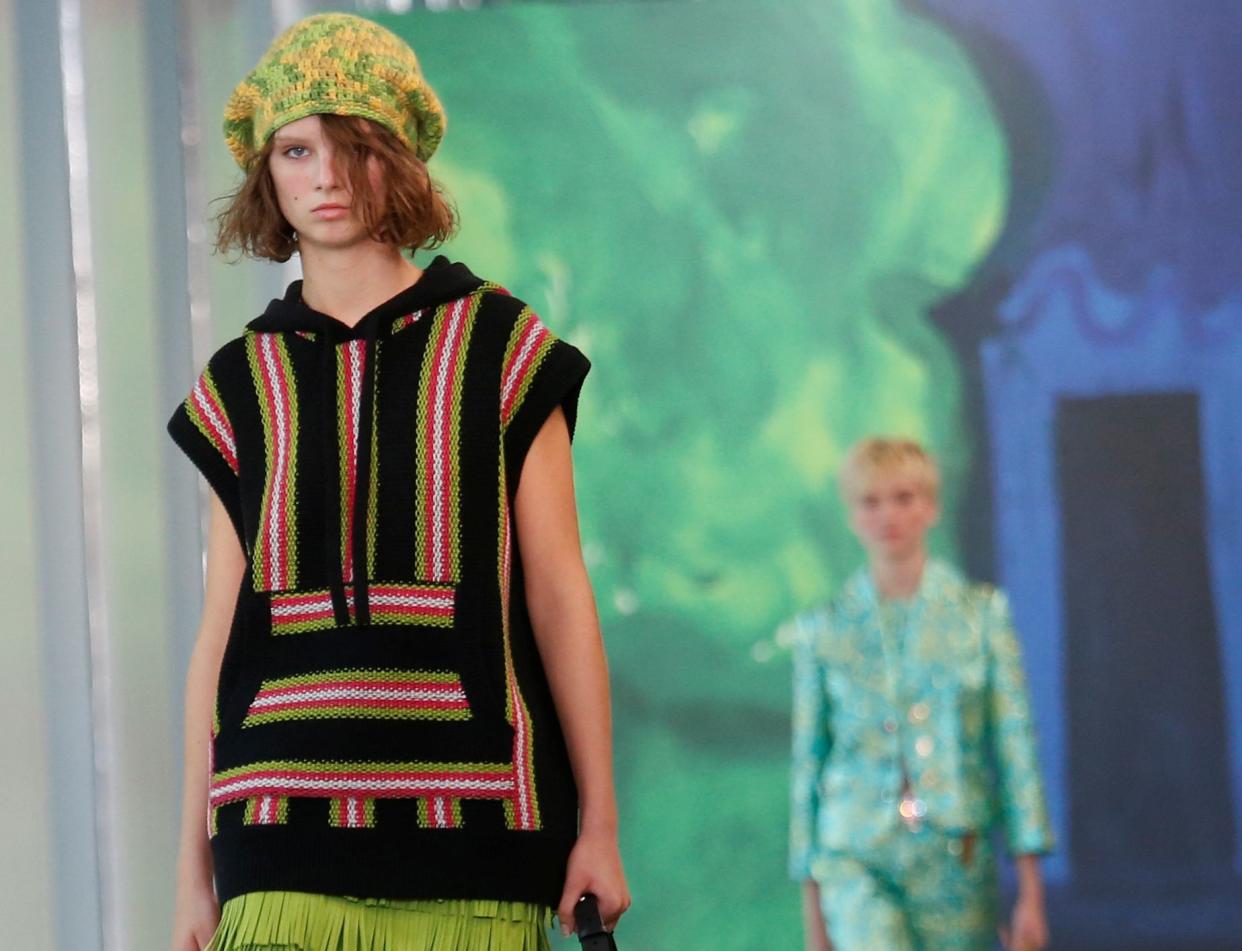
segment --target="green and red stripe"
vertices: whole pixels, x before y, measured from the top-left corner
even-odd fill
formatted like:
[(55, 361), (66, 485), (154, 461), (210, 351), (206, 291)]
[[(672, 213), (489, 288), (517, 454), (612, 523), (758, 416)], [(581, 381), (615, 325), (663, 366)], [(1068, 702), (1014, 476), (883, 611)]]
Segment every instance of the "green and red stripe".
[(479, 301), (477, 294), (437, 307), (430, 330), (428, 357), (424, 360), (420, 376), (417, 421), (417, 448), (415, 489), (416, 519), (416, 574), (420, 578), (438, 582), (457, 582), (460, 571), (459, 503), (461, 398), (466, 359)]
[(264, 437), (266, 472), (253, 558), (254, 590), (267, 591), (295, 588), (297, 584), (297, 554), (298, 546), (295, 485), (299, 420), (297, 393), (287, 346), (281, 334), (251, 333), (246, 335), (246, 349), (259, 405)]
[(426, 312), (425, 310), (419, 310), (409, 314), (401, 316), (394, 321), (391, 327), (390, 334), (395, 334), (416, 324)]
[(461, 800), (457, 798), (438, 796), (419, 798), (417, 809), (418, 823), (421, 828), (455, 829), (462, 827), (461, 806)]
[(215, 808), (231, 802), (266, 796), (278, 797), (340, 799), (414, 799), (433, 796), (464, 799), (507, 800), (514, 795), (513, 769), (509, 763), (375, 763), (320, 761), (265, 761), (216, 773), (211, 780), (209, 804)]
[(283, 796), (263, 795), (247, 799), (243, 821), (244, 825), (263, 825), (288, 824), (288, 798)]
[(373, 828), (375, 824), (375, 800), (372, 798), (352, 797), (333, 798), (329, 804), (329, 819), (331, 827), (340, 828)]
[(353, 534), (354, 520), (352, 516), (356, 500), (358, 441), (362, 381), (366, 359), (366, 342), (362, 340), (349, 340), (337, 350), (338, 440), (340, 474), (340, 529), (342, 577), (345, 582), (353, 581)]
[(533, 747), (533, 729), (527, 708), (519, 687), (512, 655), (510, 621), (510, 602), (512, 543), (512, 530), (505, 474), (501, 466), (499, 489), (500, 528), (499, 541), (499, 581), (502, 622), (502, 638), (506, 684), (506, 717), (513, 730), (512, 758), (514, 781), (514, 794), (505, 804), (506, 822), (511, 829), (538, 830), (541, 825), (535, 782)]
[(502, 431), (506, 430), (521, 406), (542, 363), (552, 349), (557, 339), (542, 323), (534, 312), (527, 308), (523, 308), (508, 341), (502, 366), (500, 404)]
[[(455, 586), (429, 583), (394, 583), (382, 582), (367, 587), (372, 623), (378, 625), (401, 625), (452, 628), (455, 611)], [(323, 588), (294, 592), (274, 592), (270, 596), (272, 634), (292, 634), (328, 630), (337, 627), (330, 589)], [(345, 587), (347, 607), (352, 620), (355, 605), (353, 584)]]
[(468, 720), (471, 716), (470, 707), (458, 673), (437, 671), (341, 670), (301, 675), (264, 681), (251, 704), (243, 728), (290, 720), (339, 718), (369, 719)]
[(223, 403), (209, 368), (205, 368), (185, 402), (188, 416), (200, 432), (220, 454), (235, 474), (239, 472), (238, 458), (234, 433)]

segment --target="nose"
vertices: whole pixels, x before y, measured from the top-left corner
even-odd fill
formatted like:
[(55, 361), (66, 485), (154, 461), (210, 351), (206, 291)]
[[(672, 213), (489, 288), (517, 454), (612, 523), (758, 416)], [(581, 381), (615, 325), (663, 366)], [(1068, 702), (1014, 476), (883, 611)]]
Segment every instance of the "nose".
[(330, 147), (326, 147), (321, 150), (318, 166), (318, 180), (316, 184), (317, 189), (327, 192), (332, 190), (338, 186), (338, 177), (334, 155)]

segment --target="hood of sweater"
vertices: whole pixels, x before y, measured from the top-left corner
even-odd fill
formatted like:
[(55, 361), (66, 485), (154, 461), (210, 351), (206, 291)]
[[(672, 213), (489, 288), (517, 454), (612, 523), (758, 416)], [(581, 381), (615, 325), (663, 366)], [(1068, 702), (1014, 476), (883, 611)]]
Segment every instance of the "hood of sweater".
[(264, 313), (247, 324), (247, 329), (260, 333), (292, 331), (303, 331), (326, 334), (330, 342), (336, 343), (379, 336), (395, 321), (414, 312), (434, 307), (467, 296), (484, 283), (463, 264), (451, 262), (441, 254), (429, 264), (416, 282), (368, 312), (352, 327), (333, 317), (313, 309), (302, 300), (302, 280), (296, 280), (289, 285), (283, 298), (272, 299)]
[[(369, 501), (377, 367), (383, 349), (380, 343), (396, 322), (469, 295), (484, 284), (464, 264), (454, 263), (441, 255), (433, 259), (416, 282), (371, 310), (352, 326), (312, 308), (302, 300), (302, 280), (291, 282), (283, 298), (273, 299), (263, 314), (246, 324), (248, 330), (258, 333), (294, 332), (312, 335), (319, 348), (321, 364), (322, 456), (325, 462), (324, 505), (326, 520), (324, 558), (337, 626), (369, 625), (370, 613), (365, 548), (365, 517)], [(341, 446), (354, 455), (353, 464), (343, 467), (336, 463)], [(357, 431), (339, 434), (341, 419), (337, 407), (346, 406), (345, 425)], [(341, 503), (350, 509), (342, 520)]]

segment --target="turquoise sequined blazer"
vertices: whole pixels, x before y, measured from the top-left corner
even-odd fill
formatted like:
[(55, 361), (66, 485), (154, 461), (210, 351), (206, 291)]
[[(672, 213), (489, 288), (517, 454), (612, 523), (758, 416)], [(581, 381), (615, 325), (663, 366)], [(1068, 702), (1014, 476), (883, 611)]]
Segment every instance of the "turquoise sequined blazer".
[(933, 559), (926, 565), (919, 589), (897, 624), (881, 624), (882, 607), (868, 569), (857, 571), (832, 603), (793, 620), (794, 680), (790, 873), (796, 881), (814, 876), (814, 857), (823, 852), (862, 853), (898, 829), (903, 757), (919, 811), (932, 826), (948, 833), (985, 832), (1002, 823), (1011, 853), (1045, 853), (1052, 847), (1023, 667), (1004, 594), (991, 586), (970, 584), (949, 565)]

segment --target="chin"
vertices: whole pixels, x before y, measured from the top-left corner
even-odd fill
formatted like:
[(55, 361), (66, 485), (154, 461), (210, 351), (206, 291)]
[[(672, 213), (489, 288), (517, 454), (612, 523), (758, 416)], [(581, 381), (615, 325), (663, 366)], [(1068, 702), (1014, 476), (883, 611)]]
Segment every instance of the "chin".
[(367, 238), (364, 232), (336, 234), (305, 235), (305, 233), (299, 233), (301, 240), (325, 250), (340, 250), (352, 248), (366, 242)]
[(884, 542), (880, 544), (880, 549), (887, 558), (898, 560), (902, 560), (910, 557), (916, 554), (916, 548), (907, 541)]

